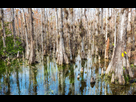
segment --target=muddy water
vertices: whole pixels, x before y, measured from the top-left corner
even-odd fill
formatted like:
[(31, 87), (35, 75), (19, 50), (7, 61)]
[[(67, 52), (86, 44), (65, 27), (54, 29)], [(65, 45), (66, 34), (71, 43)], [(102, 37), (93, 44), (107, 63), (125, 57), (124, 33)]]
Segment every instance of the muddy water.
[[(105, 70), (108, 65), (109, 62), (103, 62), (101, 59), (99, 62), (99, 59), (90, 57), (91, 58), (87, 58), (87, 60), (81, 60), (81, 56), (80, 58), (79, 54), (76, 58), (76, 62), (72, 64), (63, 66), (64, 67), (59, 67), (56, 65), (56, 61), (53, 57), (52, 59), (48, 57), (44, 58), (44, 61), (32, 66), (28, 66), (26, 62), (27, 61), (23, 61), (20, 59), (16, 60), (11, 63), (11, 66), (7, 66), (4, 61), (0, 61), (0, 95), (131, 95), (136, 93), (136, 85), (132, 84), (127, 86), (119, 86), (110, 84), (106, 79), (105, 81), (105, 77), (100, 77), (102, 67)], [(90, 84), (91, 77), (94, 77), (96, 81), (94, 85)], [(83, 73), (82, 75), (80, 71), (82, 66), (84, 68)], [(77, 79), (77, 77), (79, 74), (81, 78)]]

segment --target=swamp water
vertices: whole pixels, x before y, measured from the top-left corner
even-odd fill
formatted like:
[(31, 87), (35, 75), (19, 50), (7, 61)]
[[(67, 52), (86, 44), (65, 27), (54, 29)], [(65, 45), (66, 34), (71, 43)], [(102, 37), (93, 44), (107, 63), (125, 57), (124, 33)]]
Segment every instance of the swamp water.
[[(87, 58), (87, 60), (81, 60), (81, 57), (78, 55), (75, 60), (75, 64), (66, 65), (62, 67), (58, 67), (56, 64), (56, 59), (54, 58), (49, 58), (48, 56), (44, 58), (44, 61), (32, 66), (28, 66), (25, 60), (24, 62), (21, 58), (11, 62), (11, 66), (7, 66), (5, 62), (1, 60), (0, 63), (0, 95), (132, 95), (136, 93), (136, 85), (132, 84), (127, 86), (121, 86), (110, 84), (107, 80), (106, 82), (105, 77), (100, 77), (101, 71), (102, 68), (106, 69), (107, 65), (108, 67), (108, 62), (99, 61), (99, 59), (95, 58)], [(92, 75), (96, 80), (96, 81), (94, 85), (90, 84), (90, 82)], [(80, 73), (81, 66), (82, 68), (83, 66), (84, 70), (83, 74)], [(77, 78), (78, 74), (80, 74), (80, 78), (78, 80)]]

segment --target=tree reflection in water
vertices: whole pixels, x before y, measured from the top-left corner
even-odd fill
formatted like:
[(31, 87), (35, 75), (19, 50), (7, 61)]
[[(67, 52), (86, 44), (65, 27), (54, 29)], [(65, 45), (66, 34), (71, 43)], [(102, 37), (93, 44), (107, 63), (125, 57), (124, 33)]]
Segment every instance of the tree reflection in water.
[[(135, 84), (131, 84), (127, 86), (121, 86), (110, 84), (105, 78), (105, 76), (101, 77), (101, 71), (103, 67), (104, 69), (104, 73), (110, 61), (108, 60), (103, 60), (102, 58), (98, 59), (98, 57), (93, 57), (90, 53), (86, 60), (82, 60), (79, 54), (75, 59), (76, 62), (69, 65), (65, 65), (61, 67), (56, 65), (56, 59), (54, 58), (44, 57), (44, 58), (43, 62), (36, 65), (31, 66), (27, 66), (26, 61), (23, 62), (22, 60), (18, 59), (11, 63), (11, 66), (7, 66), (5, 62), (4, 61), (0, 61), (0, 68), (1, 66), (0, 75), (0, 94), (3, 95), (24, 95), (22, 94), (31, 95), (132, 95), (136, 94), (136, 86)], [(90, 84), (91, 77), (93, 77), (97, 80), (95, 84)], [(80, 73), (80, 71), (83, 66), (83, 73)], [(77, 78), (78, 74), (80, 74), (80, 76), (79, 81)]]

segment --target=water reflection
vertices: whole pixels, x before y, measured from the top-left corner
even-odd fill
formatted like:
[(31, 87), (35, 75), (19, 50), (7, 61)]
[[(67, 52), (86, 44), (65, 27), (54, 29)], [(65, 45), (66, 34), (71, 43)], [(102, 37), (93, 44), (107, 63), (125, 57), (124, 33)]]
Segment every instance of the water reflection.
[[(57, 66), (56, 63), (56, 58), (44, 57), (44, 60), (40, 63), (36, 65), (30, 66), (27, 65), (26, 61), (21, 60), (21, 59), (16, 60), (11, 63), (11, 66), (7, 66), (5, 62), (4, 61), (0, 61), (0, 94), (3, 95), (119, 95), (127, 95), (127, 94), (131, 95), (136, 94), (136, 85), (123, 86), (119, 86), (111, 84), (108, 83), (104, 76), (102, 78), (101, 75), (101, 71), (103, 67), (104, 69), (104, 73), (109, 63), (109, 60), (102, 60), (102, 58), (96, 56), (92, 57), (91, 53), (87, 56), (87, 60), (81, 60), (81, 59), (80, 55), (77, 56), (75, 60), (75, 64), (65, 65), (61, 67)], [(90, 84), (91, 78), (92, 77), (94, 77), (96, 82), (94, 83), (96, 84)], [(83, 73), (79, 72), (83, 66)], [(77, 77), (79, 74), (81, 78), (77, 79)]]

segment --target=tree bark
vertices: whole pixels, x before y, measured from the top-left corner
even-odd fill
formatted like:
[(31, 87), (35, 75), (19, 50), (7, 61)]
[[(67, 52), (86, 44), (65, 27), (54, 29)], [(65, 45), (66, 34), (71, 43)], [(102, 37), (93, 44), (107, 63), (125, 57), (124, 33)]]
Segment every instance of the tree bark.
[(29, 59), (29, 53), (30, 51), (28, 43), (28, 32), (26, 20), (24, 9), (22, 8), (23, 21), (23, 23), (25, 28), (25, 32), (26, 42), (26, 59)]
[(75, 57), (75, 48), (76, 50), (75, 45), (74, 32), (74, 10), (75, 9), (71, 8), (71, 46), (72, 56)]
[(127, 29), (128, 37), (128, 46), (130, 47), (127, 48), (128, 56), (129, 58), (131, 55), (131, 43), (132, 29), (131, 23), (132, 17), (132, 8), (129, 8), (128, 19), (128, 25)]
[[(24, 39), (24, 31), (23, 22), (22, 19), (23, 21), (22, 14), (21, 10), (20, 9), (20, 14), (21, 26), (21, 38)], [(23, 43), (23, 40), (22, 41)]]
[(41, 33), (41, 38), (42, 50), (42, 60), (43, 58), (43, 36), (45, 33), (45, 8), (41, 8), (41, 21), (42, 19), (41, 23), (42, 23), (41, 27), (42, 35)]
[(115, 16), (115, 25), (114, 38), (114, 49), (116, 46), (116, 25), (117, 13), (115, 8), (114, 10), (115, 14), (114, 12)]
[(99, 14), (99, 8), (94, 9), (96, 10), (96, 14), (94, 15), (96, 15), (95, 22), (95, 30), (96, 34), (94, 35), (98, 35), (98, 26)]
[(103, 8), (101, 8), (101, 34), (103, 34)]
[(5, 28), (4, 23), (4, 13), (2, 8), (0, 8), (0, 18), (2, 29), (3, 34), (2, 35), (3, 43), (3, 47), (6, 48), (5, 38), (6, 38)]
[(18, 11), (16, 11), (16, 17), (18, 29), (18, 35), (19, 39), (21, 36), (20, 37), (21, 33), (20, 30), (21, 32), (21, 30), (19, 26), (19, 20), (18, 15)]
[[(136, 28), (135, 30), (136, 26), (136, 9), (135, 7), (135, 11), (134, 22), (134, 39), (136, 40)], [(136, 41), (135, 42), (135, 47), (134, 60), (134, 64), (136, 67)]]
[[(117, 44), (113, 53), (113, 55), (110, 63), (106, 71), (106, 74), (110, 76), (110, 74), (114, 73), (114, 76), (115, 80), (118, 80), (119, 84), (124, 85), (128, 82), (127, 81), (126, 78), (129, 77), (133, 77), (132, 71), (131, 71), (129, 63), (128, 56), (123, 52), (126, 51), (126, 43), (127, 29), (128, 13), (128, 8), (122, 8), (120, 14), (121, 12), (120, 16), (121, 14), (120, 18), (121, 16), (120, 21), (121, 19), (120, 23), (119, 28), (120, 26), (120, 31), (118, 33), (118, 37)], [(120, 56), (123, 54), (125, 56)]]
[(15, 29), (15, 23), (14, 12), (14, 8), (11, 8), (12, 14), (12, 27), (13, 27), (12, 31), (12, 35), (14, 35), (14, 44), (15, 42), (15, 38), (16, 34)]
[[(96, 8), (96, 13), (95, 26), (95, 31), (96, 31), (95, 35), (97, 36), (99, 32), (99, 8)], [(99, 56), (98, 55), (98, 48), (95, 44), (95, 55)]]
[(84, 44), (84, 38), (85, 32), (82, 30), (84, 30), (82, 18), (83, 18), (83, 8), (80, 8), (80, 22), (79, 27), (80, 25), (80, 31), (82, 34), (81, 33), (82, 37), (81, 35), (82, 40), (81, 45), (81, 58), (84, 59), (85, 57)]
[(63, 19), (62, 8), (57, 9), (59, 10), (59, 17), (60, 21), (59, 28), (59, 36), (60, 34), (59, 43), (58, 49), (57, 62), (56, 63), (60, 65), (65, 64), (69, 64), (69, 61), (67, 56), (65, 52), (64, 44), (63, 37)]
[(28, 8), (29, 13), (30, 17), (29, 15), (30, 19), (30, 31), (31, 41), (30, 54), (29, 60), (29, 64), (31, 64), (35, 63), (35, 50), (34, 46), (35, 48), (34, 37), (34, 31), (33, 18), (33, 13), (32, 15), (33, 11), (32, 13), (32, 8)]
[(58, 11), (56, 7), (55, 11), (56, 19), (56, 46), (57, 50), (56, 51), (56, 56), (58, 53), (58, 47), (59, 49), (58, 44), (58, 37), (59, 33), (58, 28)]
[(90, 24), (88, 19), (89, 27), (89, 48), (91, 48), (91, 46), (92, 42), (91, 44), (92, 36), (92, 23), (91, 19), (92, 21), (92, 16), (90, 8), (89, 10), (88, 8), (89, 12), (89, 13), (91, 17)]
[(106, 8), (106, 29), (105, 42), (105, 59), (108, 59), (109, 58), (108, 54), (107, 45), (107, 40), (108, 28), (108, 8)]
[(70, 59), (71, 61), (74, 54), (73, 45), (74, 47), (73, 34), (73, 8), (71, 8), (69, 9), (70, 13), (69, 11), (70, 15), (70, 21), (69, 19), (70, 23), (70, 48), (71, 56), (70, 54)]

